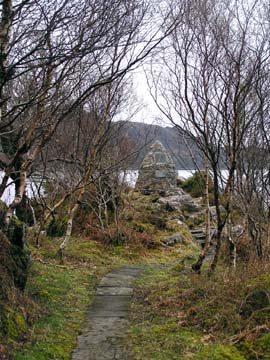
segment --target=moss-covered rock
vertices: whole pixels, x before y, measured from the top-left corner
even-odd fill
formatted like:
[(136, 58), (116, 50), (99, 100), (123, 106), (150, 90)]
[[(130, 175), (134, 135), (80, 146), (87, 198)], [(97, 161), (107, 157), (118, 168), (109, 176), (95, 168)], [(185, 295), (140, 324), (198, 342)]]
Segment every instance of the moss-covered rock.
[(24, 290), (26, 283), (28, 274), (28, 270), (30, 262), (30, 253), (29, 249), (25, 246), (24, 248), (21, 248), (17, 246), (12, 246), (11, 249), (11, 253), (13, 264), (13, 269), (12, 274), (13, 272), (13, 278), (15, 286), (21, 290)]
[(5, 337), (8, 341), (13, 339), (20, 335), (26, 328), (26, 322), (22, 312), (18, 306), (19, 292), (16, 288), (24, 289), (26, 283), (29, 259), (28, 253), (26, 255), (25, 249), (12, 244), (4, 233), (0, 231), (0, 335)]
[(0, 300), (4, 301), (9, 298), (8, 297), (9, 293), (9, 289), (13, 287), (14, 284), (12, 275), (13, 263), (11, 255), (11, 245), (9, 241), (5, 235), (1, 232), (0, 233)]
[(14, 284), (16, 287), (22, 290), (24, 290), (27, 279), (28, 269), (30, 261), (30, 253), (29, 249), (26, 244), (25, 234), (26, 232), (26, 228), (25, 223), (20, 220), (15, 216), (13, 216), (8, 231), (7, 235), (9, 240), (11, 244), (10, 250), (11, 260), (10, 267), (12, 272)]
[(3, 229), (4, 227), (4, 218), (7, 208), (6, 204), (2, 201), (0, 199), (0, 228)]
[(10, 241), (12, 245), (17, 246), (23, 248), (25, 243), (25, 238), (26, 228), (25, 223), (20, 220), (15, 216), (13, 216), (10, 223), (7, 234), (8, 238)]

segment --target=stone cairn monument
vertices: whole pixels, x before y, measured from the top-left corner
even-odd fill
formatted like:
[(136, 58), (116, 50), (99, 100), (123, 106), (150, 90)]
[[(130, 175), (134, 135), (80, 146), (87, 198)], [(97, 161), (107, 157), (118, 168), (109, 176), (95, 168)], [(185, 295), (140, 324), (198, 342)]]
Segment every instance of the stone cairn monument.
[(160, 141), (155, 141), (150, 147), (149, 151), (142, 162), (141, 166), (139, 170), (139, 174), (138, 179), (136, 183), (136, 189), (147, 195), (147, 194), (156, 193), (163, 194), (168, 191), (176, 187), (176, 181), (177, 175), (174, 163), (170, 154), (169, 153)]

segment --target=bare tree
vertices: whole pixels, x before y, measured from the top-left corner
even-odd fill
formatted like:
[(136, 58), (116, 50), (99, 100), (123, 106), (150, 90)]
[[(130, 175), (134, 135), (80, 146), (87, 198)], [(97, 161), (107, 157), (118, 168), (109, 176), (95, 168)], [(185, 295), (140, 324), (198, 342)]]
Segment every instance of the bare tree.
[(121, 0), (72, 1), (62, 0), (57, 3), (45, 0), (16, 2), (5, 0), (1, 4), (3, 10), (0, 25), (1, 68), (2, 76), (0, 93), (1, 115), (1, 136), (2, 150), (1, 161), (5, 174), (0, 187), (2, 195), (10, 176), (16, 180), (16, 195), (7, 212), (5, 222), (8, 228), (13, 212), (21, 201), (25, 189), (26, 179), (33, 162), (53, 136), (59, 125), (101, 87), (123, 76), (138, 63), (147, 56), (150, 52), (163, 38), (155, 26), (147, 27), (149, 4), (142, 0), (137, 0), (127, 3)]
[[(215, 255), (210, 268), (212, 272), (216, 267), (221, 248), (222, 232), (227, 221), (230, 217), (232, 197), (234, 192), (238, 156), (244, 137), (248, 136), (250, 127), (258, 118), (262, 104), (258, 93), (261, 77), (266, 75), (264, 70), (269, 56), (269, 48), (267, 44), (267, 39), (260, 16), (259, 2), (255, 1), (247, 3), (243, 1), (224, 2), (211, 0), (207, 1), (185, 2), (182, 12), (182, 20), (173, 32), (169, 39), (168, 44), (160, 59), (166, 70), (160, 73), (157, 66), (152, 65), (152, 92), (158, 106), (165, 116), (178, 128), (194, 140), (209, 162), (214, 182), (214, 194), (216, 213), (216, 244)], [(226, 217), (222, 216), (220, 209), (221, 198), (226, 210)], [(222, 176), (222, 170), (226, 170), (226, 177)]]

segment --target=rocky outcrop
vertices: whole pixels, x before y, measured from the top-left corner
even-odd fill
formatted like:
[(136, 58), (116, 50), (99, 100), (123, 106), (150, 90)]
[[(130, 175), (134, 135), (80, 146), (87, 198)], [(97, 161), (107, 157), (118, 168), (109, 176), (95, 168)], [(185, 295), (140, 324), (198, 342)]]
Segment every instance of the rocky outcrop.
[(160, 197), (158, 200), (159, 203), (165, 205), (168, 209), (172, 211), (177, 210), (187, 210), (192, 213), (192, 212), (196, 212), (200, 210), (200, 206), (197, 203), (190, 195), (185, 193), (183, 190), (175, 188), (174, 190), (167, 193), (165, 197)]
[(177, 233), (172, 236), (164, 237), (166, 238), (162, 239), (162, 243), (166, 246), (175, 246), (177, 244), (183, 244), (183, 242), (184, 242), (182, 237), (181, 234)]

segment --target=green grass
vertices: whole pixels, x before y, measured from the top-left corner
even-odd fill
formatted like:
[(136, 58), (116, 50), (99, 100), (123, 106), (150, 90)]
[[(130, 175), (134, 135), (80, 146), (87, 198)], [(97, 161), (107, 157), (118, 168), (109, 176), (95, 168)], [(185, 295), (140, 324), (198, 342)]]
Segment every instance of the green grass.
[(189, 258), (191, 254), (183, 253), (178, 258), (177, 265), (161, 264), (154, 264), (147, 266), (142, 274), (136, 281), (136, 290), (135, 299), (132, 305), (131, 318), (132, 324), (128, 341), (128, 344), (134, 360), (157, 360), (178, 359), (185, 354), (189, 354), (192, 351), (200, 349), (202, 345), (200, 341), (200, 334), (197, 330), (181, 329), (181, 313), (175, 306), (176, 291), (180, 286), (179, 276), (176, 276), (177, 273), (172, 268), (178, 269), (179, 265), (183, 262), (185, 257)]
[[(260, 274), (260, 269), (246, 269), (247, 274), (240, 270), (238, 276), (227, 277), (221, 268), (213, 278), (193, 274), (187, 275), (179, 273), (187, 262), (183, 259), (176, 266), (160, 265), (148, 265), (136, 282), (135, 297), (132, 306), (131, 320), (132, 324), (128, 342), (134, 360), (165, 360), (170, 359), (193, 360), (270, 360), (270, 335), (265, 330), (252, 333), (246, 337), (231, 344), (230, 338), (240, 333), (264, 324), (270, 327), (269, 304), (261, 301), (257, 295), (257, 288), (270, 294), (269, 279), (269, 272)], [(244, 310), (245, 300), (252, 309), (252, 314), (247, 318), (239, 309), (239, 303)], [(247, 294), (252, 294), (256, 289), (256, 304), (251, 303)], [(189, 258), (189, 263), (193, 260)], [(262, 307), (258, 311), (258, 306)]]
[[(84, 325), (87, 310), (91, 303), (97, 282), (107, 272), (114, 268), (128, 264), (151, 264), (159, 262), (164, 264), (173, 263), (184, 253), (190, 252), (184, 245), (168, 249), (157, 249), (147, 250), (139, 244), (135, 244), (127, 246), (108, 246), (94, 241), (90, 241), (86, 238), (77, 238), (72, 238), (66, 253), (65, 264), (61, 265), (56, 254), (61, 239), (52, 239), (44, 238), (40, 249), (32, 248), (33, 263), (28, 280), (25, 294), (25, 298), (31, 299), (31, 306), (26, 312), (32, 316), (28, 321), (28, 327), (9, 343), (13, 360), (43, 360), (51, 359), (64, 360), (69, 359), (76, 344), (77, 336)], [(36, 305), (31, 308), (32, 304)]]
[(12, 358), (18, 360), (69, 359), (72, 351), (76, 343), (76, 336), (83, 323), (87, 309), (92, 299), (93, 289), (95, 281), (95, 277), (88, 271), (84, 269), (74, 269), (57, 267), (52, 265), (45, 265), (35, 262), (27, 286), (27, 294), (40, 303), (40, 316), (38, 320), (34, 322), (29, 334), (29, 338), (21, 349), (17, 350)]
[(133, 348), (134, 359), (139, 360), (165, 360), (172, 359), (178, 360), (184, 353), (198, 348), (199, 344), (199, 339), (196, 332), (184, 331), (179, 331), (179, 327), (176, 321), (171, 320), (160, 324), (153, 324), (149, 321), (145, 322), (143, 327), (139, 326), (133, 326), (131, 336), (133, 337), (132, 350)]

